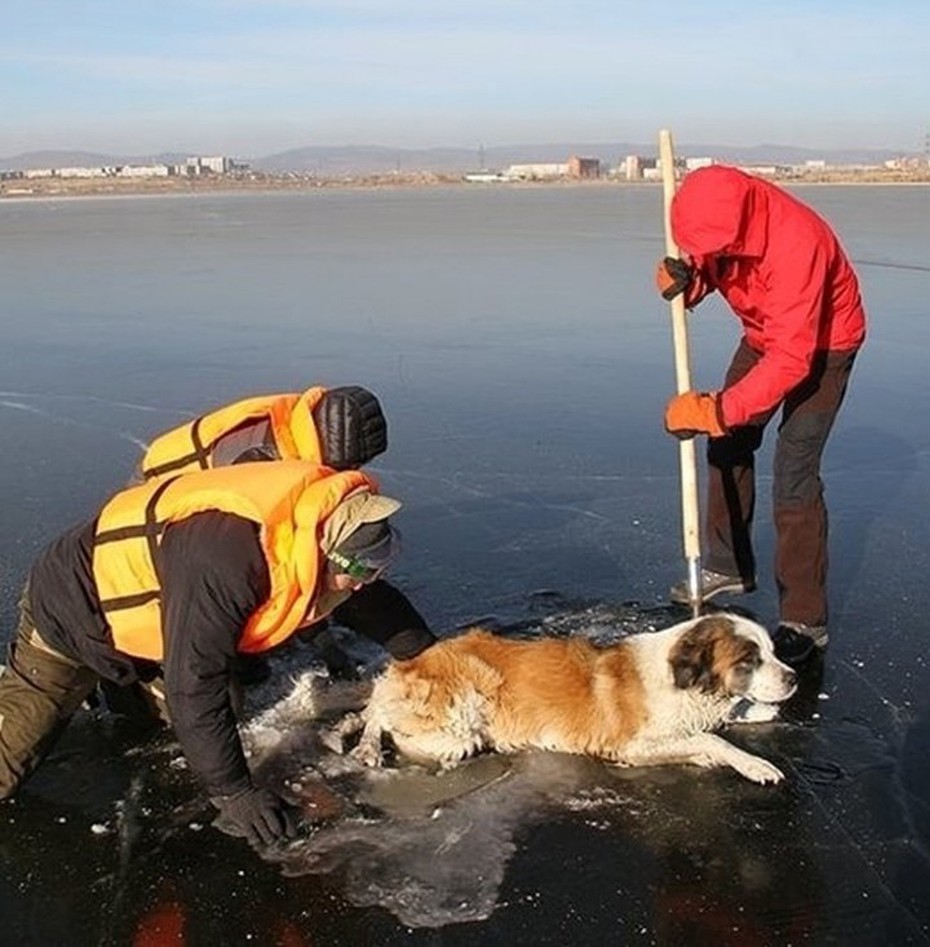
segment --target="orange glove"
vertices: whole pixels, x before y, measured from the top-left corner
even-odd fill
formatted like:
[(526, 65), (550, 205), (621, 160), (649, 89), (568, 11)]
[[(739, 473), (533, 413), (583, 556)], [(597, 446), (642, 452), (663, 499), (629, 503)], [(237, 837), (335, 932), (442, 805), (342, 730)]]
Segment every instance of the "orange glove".
[(667, 256), (657, 264), (655, 277), (656, 287), (664, 299), (670, 301), (681, 293), (686, 291), (693, 279), (693, 269), (688, 263), (681, 259)]
[(680, 439), (690, 438), (698, 434), (706, 434), (712, 437), (723, 437), (728, 431), (723, 419), (719, 393), (702, 393), (691, 390), (675, 396), (668, 402), (665, 413), (665, 426), (667, 431)]

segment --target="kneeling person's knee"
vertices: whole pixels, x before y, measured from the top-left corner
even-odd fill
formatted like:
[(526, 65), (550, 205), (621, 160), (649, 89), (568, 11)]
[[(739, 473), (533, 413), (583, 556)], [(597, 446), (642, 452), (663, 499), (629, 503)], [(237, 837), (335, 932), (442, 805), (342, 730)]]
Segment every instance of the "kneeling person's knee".
[(91, 670), (55, 652), (46, 645), (34, 630), (26, 630), (9, 646), (8, 663), (0, 679), (0, 798), (7, 798), (28, 777), (51, 747), (60, 730), (94, 688), (98, 677)]

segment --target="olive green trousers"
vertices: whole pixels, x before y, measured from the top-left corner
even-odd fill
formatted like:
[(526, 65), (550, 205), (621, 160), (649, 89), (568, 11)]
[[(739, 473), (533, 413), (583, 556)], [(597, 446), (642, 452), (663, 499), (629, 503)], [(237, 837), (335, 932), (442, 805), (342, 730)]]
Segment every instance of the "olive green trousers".
[(20, 624), (8, 650), (7, 664), (0, 675), (0, 799), (10, 796), (35, 769), (50, 750), (66, 724), (95, 688), (99, 679), (97, 674), (85, 666), (55, 651), (44, 642), (33, 624), (27, 598), (25, 593), (20, 605)]

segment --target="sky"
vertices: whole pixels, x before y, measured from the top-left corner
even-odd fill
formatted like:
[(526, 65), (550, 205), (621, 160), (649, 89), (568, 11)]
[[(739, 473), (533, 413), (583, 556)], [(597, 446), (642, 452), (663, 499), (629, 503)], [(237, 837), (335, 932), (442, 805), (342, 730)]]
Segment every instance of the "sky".
[(47, 149), (77, 149), (121, 156), (175, 152), (257, 158), (310, 145), (380, 145), (397, 148), (466, 147), (546, 143), (654, 142), (658, 128), (671, 128), (678, 142), (747, 146), (770, 143), (818, 148), (878, 148), (913, 153), (925, 150), (930, 132), (930, 4), (925, 0), (666, 0), (658, 4), (620, 0), (106, 0), (5, 0), (0, 9), (0, 157)]

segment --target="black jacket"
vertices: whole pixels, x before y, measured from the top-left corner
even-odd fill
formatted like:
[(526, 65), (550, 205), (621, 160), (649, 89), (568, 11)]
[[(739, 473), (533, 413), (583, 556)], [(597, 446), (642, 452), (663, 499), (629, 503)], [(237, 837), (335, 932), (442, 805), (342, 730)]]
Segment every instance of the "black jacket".
[[(226, 795), (247, 787), (250, 781), (228, 694), (239, 638), (247, 618), (269, 597), (270, 581), (256, 523), (228, 513), (206, 511), (166, 528), (155, 565), (161, 582), (165, 693), (174, 728), (191, 768), (212, 795)], [(100, 609), (91, 567), (94, 521), (65, 533), (40, 555), (30, 573), (30, 601), (36, 628), (50, 646), (92, 668), (104, 678), (126, 686), (152, 673), (152, 665), (117, 651)], [(361, 589), (332, 613), (333, 620), (379, 643), (395, 657), (403, 659), (418, 653), (435, 640), (422, 617), (400, 591), (381, 579)]]

